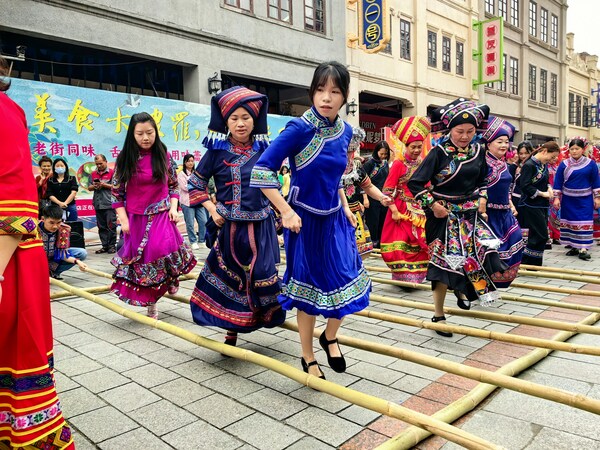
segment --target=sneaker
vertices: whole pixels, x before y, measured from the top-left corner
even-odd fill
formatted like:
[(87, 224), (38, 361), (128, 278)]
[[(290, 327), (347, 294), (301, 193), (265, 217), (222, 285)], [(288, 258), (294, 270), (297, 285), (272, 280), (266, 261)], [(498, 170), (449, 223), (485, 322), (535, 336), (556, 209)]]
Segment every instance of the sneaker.
[(191, 246), (192, 249), (196, 250), (200, 249), (199, 245), (197, 243), (193, 243)]
[(158, 319), (158, 312), (156, 302), (155, 304), (147, 305), (147, 316), (153, 319)]

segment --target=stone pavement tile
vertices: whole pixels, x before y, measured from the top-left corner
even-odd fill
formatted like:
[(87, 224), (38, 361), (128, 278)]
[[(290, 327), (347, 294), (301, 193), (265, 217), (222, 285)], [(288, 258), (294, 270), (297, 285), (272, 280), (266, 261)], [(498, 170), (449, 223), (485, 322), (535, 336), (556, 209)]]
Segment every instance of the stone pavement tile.
[(75, 382), (70, 378), (63, 374), (57, 370), (55, 370), (54, 374), (56, 389), (59, 393), (68, 391), (69, 390), (74, 389), (80, 386), (79, 384)]
[[(459, 428), (463, 430), (484, 438), (490, 442), (508, 449), (523, 449), (533, 438), (540, 428), (525, 421), (516, 419), (499, 414), (495, 414), (484, 411), (476, 411), (478, 412)], [(443, 450), (457, 450), (464, 447), (451, 442), (449, 442), (442, 447)], [(555, 446), (546, 448), (554, 450)]]
[(136, 421), (146, 428), (152, 431), (156, 435), (161, 436), (184, 426), (197, 420), (197, 417), (185, 410), (176, 406), (165, 400), (164, 400), (145, 406), (129, 413)]
[(168, 368), (175, 365), (178, 365), (191, 360), (192, 357), (182, 352), (177, 351), (170, 348), (165, 348), (144, 355), (144, 358), (157, 364), (165, 368)]
[(61, 407), (64, 413), (65, 417), (69, 418), (69, 419), (78, 415), (99, 409), (105, 407), (106, 403), (101, 399), (85, 388), (83, 386), (75, 389), (63, 392), (60, 392), (60, 397)]
[(338, 416), (349, 420), (357, 424), (362, 426), (366, 426), (370, 423), (376, 419), (380, 417), (381, 414), (360, 406), (355, 405), (351, 405), (338, 413)]
[(85, 356), (81, 355), (60, 361), (60, 370), (66, 375), (71, 377), (77, 375), (93, 371), (101, 368), (102, 366), (100, 364)]
[[(451, 354), (456, 356), (465, 357), (474, 351), (472, 347), (455, 342), (449, 342), (442, 339), (434, 338), (420, 345), (424, 348), (428, 348), (434, 350)], [(483, 345), (484, 341), (481, 341)]]
[(317, 408), (312, 407), (306, 409), (286, 420), (286, 423), (318, 439), (337, 447), (361, 431), (361, 427), (349, 421)]
[(539, 318), (553, 320), (576, 323), (586, 317), (590, 313), (585, 311), (567, 310), (563, 309), (557, 310), (557, 308), (552, 308), (542, 312), (536, 316)]
[(380, 335), (385, 336), (385, 333), (392, 328), (392, 324), (388, 322), (382, 322), (382, 323), (391, 325), (390, 326), (378, 325), (372, 324), (355, 321), (353, 322), (344, 323), (344, 329), (349, 329), (357, 331), (362, 333), (365, 335), (378, 336)]
[(119, 352), (111, 355), (107, 358), (104, 358), (101, 362), (106, 366), (120, 373), (148, 364), (148, 361), (136, 355), (126, 351), (120, 350)]
[[(486, 327), (485, 326), (485, 330), (494, 332), (507, 333), (513, 329), (514, 329), (516, 325), (505, 324), (501, 323), (493, 323)], [(486, 341), (488, 340), (480, 339), (478, 340), (483, 341), (481, 342)]]
[(126, 351), (130, 352), (136, 355), (141, 356), (165, 348), (164, 346), (153, 341), (148, 339), (142, 338), (137, 339), (133, 340), (122, 343), (117, 346)]
[(77, 349), (77, 348), (87, 344), (98, 343), (103, 342), (96, 337), (84, 332), (78, 332), (76, 333), (70, 334), (63, 336), (55, 336), (56, 341), (57, 340), (66, 346)]
[(259, 345), (266, 348), (270, 348), (272, 345), (282, 341), (284, 339), (279, 336), (271, 333), (267, 331), (258, 330), (251, 333), (246, 333), (238, 335), (238, 342), (244, 343), (245, 342), (251, 342)]
[(81, 356), (81, 354), (75, 350), (71, 348), (61, 344), (56, 344), (53, 346), (53, 350), (55, 361), (61, 361), (77, 356)]
[(205, 421), (218, 428), (223, 428), (254, 413), (252, 409), (248, 408), (236, 401), (217, 393), (214, 394), (187, 405), (184, 407), (189, 411)]
[(170, 370), (199, 383), (224, 374), (227, 373), (222, 369), (206, 362), (195, 359), (172, 367), (171, 366)]
[[(149, 431), (143, 428), (142, 427), (105, 441), (99, 444), (99, 448), (103, 450), (150, 450), (165, 450), (172, 449), (171, 446), (162, 441)], [(77, 449), (79, 450), (79, 445), (77, 445)]]
[(176, 336), (169, 336), (162, 340), (161, 339), (161, 344), (168, 348), (181, 352), (185, 352), (189, 350), (196, 349), (199, 347), (193, 343)]
[(212, 426), (205, 422), (199, 420), (184, 427), (174, 431), (162, 437), (162, 439), (176, 449), (181, 450), (233, 450), (239, 448), (243, 442), (228, 434)]
[(353, 437), (338, 448), (341, 450), (360, 450), (373, 449), (377, 447), (385, 442), (390, 439), (387, 436), (380, 434), (368, 429), (365, 429)]
[(83, 329), (84, 329), (86, 325), (97, 322), (98, 320), (96, 317), (80, 312), (76, 310), (76, 314), (69, 316), (67, 320), (70, 325)]
[(136, 423), (120, 412), (111, 406), (107, 406), (69, 419), (79, 431), (94, 442), (99, 442), (114, 437), (138, 427)]
[[(411, 374), (418, 377), (422, 378), (426, 378), (434, 381), (446, 372), (408, 361), (401, 360), (397, 360), (396, 362), (388, 366), (389, 369), (396, 370), (407, 374)], [(423, 353), (420, 348), (418, 352)]]
[(99, 448), (85, 437), (70, 423), (69, 424), (72, 431), (72, 436), (77, 450), (96, 450)]
[(410, 397), (408, 393), (377, 383), (372, 382), (368, 380), (361, 379), (349, 387), (352, 389), (371, 395), (384, 399), (391, 402), (400, 404)]
[(334, 450), (335, 448), (328, 445), (310, 436), (308, 436), (301, 439), (290, 446), (287, 447), (286, 450)]
[(288, 340), (287, 339), (274, 344), (270, 346), (270, 349), (292, 356), (296, 357), (299, 352), (299, 345), (296, 341)]
[(197, 360), (207, 363), (213, 364), (224, 359), (229, 358), (215, 351), (200, 347), (196, 346), (196, 348), (189, 350), (183, 351), (187, 354), (191, 356)]
[(118, 347), (105, 341), (99, 341), (101, 342), (92, 343), (84, 345), (77, 347), (77, 350), (84, 355), (89, 357), (100, 362), (104, 360), (109, 356), (122, 350)]
[(242, 360), (235, 358), (229, 358), (218, 362), (214, 364), (223, 369), (245, 378), (249, 378), (266, 370), (265, 368), (257, 364), (247, 361)]
[(407, 428), (411, 425), (403, 422), (398, 419), (387, 416), (382, 416), (370, 424), (369, 423), (368, 429), (373, 432), (390, 438), (394, 436)]
[(210, 395), (214, 392), (199, 384), (182, 377), (163, 384), (152, 389), (153, 392), (162, 397), (179, 406), (183, 406)]
[(136, 368), (123, 373), (123, 375), (131, 379), (137, 383), (147, 388), (151, 388), (172, 380), (178, 378), (179, 375), (154, 363), (153, 363)]
[(113, 406), (126, 413), (140, 408), (144, 406), (161, 400), (162, 399), (145, 388), (133, 382), (128, 384), (121, 386), (99, 394), (104, 400)]
[(480, 351), (484, 352), (488, 352), (494, 355), (504, 355), (512, 357), (516, 359), (521, 357), (531, 352), (534, 348), (529, 346), (519, 345), (503, 342), (497, 341), (493, 341), (486, 346)]
[(296, 400), (273, 389), (266, 388), (237, 399), (239, 402), (244, 404), (251, 408), (261, 412), (277, 420), (282, 420), (308, 407), (306, 403)]
[[(431, 383), (431, 380), (414, 376), (409, 374), (410, 375), (406, 375), (396, 382), (391, 385), (392, 388), (403, 391), (410, 394), (415, 394), (425, 387)], [(445, 375), (437, 380), (440, 381)]]
[(478, 361), (498, 368), (515, 360), (517, 358), (511, 356), (493, 353), (488, 350), (486, 350), (487, 346), (483, 348), (474, 352), (469, 355), (469, 360)]
[(106, 368), (102, 368), (98, 370), (80, 375), (74, 376), (73, 380), (85, 387), (92, 392), (96, 394), (128, 383), (130, 380), (112, 369)]
[(304, 434), (281, 422), (273, 419), (260, 413), (256, 413), (252, 415), (234, 423), (224, 430), (234, 435), (255, 447), (259, 449), (270, 450), (278, 450), (287, 448), (289, 445), (304, 437)]
[(64, 322), (60, 320), (53, 318), (52, 323), (53, 337), (57, 338), (80, 332), (79, 329)]
[(487, 339), (474, 337), (470, 336), (466, 336), (456, 342), (466, 346), (473, 347), (474, 349), (478, 349), (493, 341)]
[[(501, 414), (521, 420), (528, 421), (535, 424), (595, 440), (600, 440), (600, 416), (561, 404), (507, 390), (501, 390), (494, 398), (483, 407), (485, 411)], [(554, 376), (534, 371), (529, 371), (522, 378), (542, 385), (555, 387), (578, 394), (586, 394), (589, 390), (589, 384), (560, 376)], [(572, 370), (563, 365), (563, 373), (572, 374)], [(508, 433), (512, 430), (504, 430)]]
[(436, 380), (436, 382), (441, 383), (445, 385), (450, 386), (464, 390), (468, 391), (472, 389), (477, 386), (479, 382), (475, 380), (450, 373), (447, 373), (441, 377)]
[(382, 336), (396, 341), (402, 342), (413, 345), (418, 346), (431, 339), (431, 337), (417, 334), (413, 332), (417, 329), (412, 326), (412, 330), (408, 331), (404, 331), (397, 329), (397, 324), (394, 324), (394, 328), (382, 334)]
[(405, 375), (399, 372), (365, 362), (358, 362), (347, 369), (347, 373), (355, 375), (360, 378), (362, 378), (386, 385), (390, 385), (397, 381)]
[[(550, 356), (536, 364), (535, 369), (536, 371), (549, 374), (595, 384), (600, 383), (600, 372), (598, 369), (598, 364), (593, 364), (586, 362), (571, 360), (567, 362), (562, 358), (557, 358), (553, 356)], [(564, 369), (568, 366), (568, 370)]]
[(105, 322), (98, 322), (87, 324), (84, 328), (86, 332), (112, 344), (117, 344), (129, 341), (137, 338), (139, 336)]
[(532, 441), (527, 446), (523, 447), (526, 450), (546, 450), (550, 449), (555, 450), (592, 449), (596, 449), (600, 448), (600, 441), (589, 439), (573, 434), (564, 432), (546, 427), (541, 429)]
[(438, 382), (434, 382), (419, 392), (418, 396), (447, 405), (459, 399), (469, 392), (466, 390), (446, 385)]
[(231, 373), (227, 373), (202, 382), (203, 385), (213, 390), (228, 396), (239, 398), (262, 389), (263, 386), (244, 378)]
[(310, 388), (308, 387), (304, 387), (291, 393), (290, 396), (303, 402), (322, 409), (332, 413), (336, 413), (350, 406), (350, 403), (332, 396)]
[(301, 384), (282, 375), (270, 371), (266, 371), (261, 373), (250, 378), (250, 380), (286, 394), (302, 388)]
[(359, 361), (363, 361), (367, 362), (383, 367), (388, 367), (399, 360), (395, 357), (377, 354), (369, 351), (358, 349), (353, 349), (344, 353), (345, 355)]

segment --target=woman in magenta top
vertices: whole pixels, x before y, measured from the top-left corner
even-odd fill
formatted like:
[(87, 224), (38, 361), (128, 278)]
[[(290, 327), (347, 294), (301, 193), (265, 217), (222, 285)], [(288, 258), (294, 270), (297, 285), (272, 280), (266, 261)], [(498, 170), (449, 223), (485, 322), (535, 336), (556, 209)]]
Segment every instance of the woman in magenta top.
[(116, 211), (124, 237), (124, 244), (112, 261), (116, 269), (112, 289), (125, 303), (148, 307), (148, 317), (158, 318), (156, 303), (165, 292), (174, 293), (178, 290), (178, 277), (191, 271), (196, 264), (192, 251), (183, 241), (176, 224), (178, 219), (177, 202), (179, 197), (177, 178), (174, 165), (158, 135), (156, 123), (149, 114), (143, 112), (132, 115), (123, 148), (117, 159), (113, 181), (113, 207)]

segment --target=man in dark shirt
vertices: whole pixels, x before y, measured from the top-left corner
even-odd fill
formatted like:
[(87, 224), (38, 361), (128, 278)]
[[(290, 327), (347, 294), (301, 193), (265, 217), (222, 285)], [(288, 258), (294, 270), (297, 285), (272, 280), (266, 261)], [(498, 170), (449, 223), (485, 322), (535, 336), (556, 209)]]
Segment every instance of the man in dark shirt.
[(94, 161), (98, 170), (91, 173), (92, 181), (87, 189), (93, 192), (93, 203), (95, 210), (100, 239), (102, 244), (102, 248), (96, 251), (97, 254), (104, 253), (116, 253), (116, 214), (112, 207), (112, 201), (111, 196), (113, 170), (109, 169), (105, 155), (97, 154)]

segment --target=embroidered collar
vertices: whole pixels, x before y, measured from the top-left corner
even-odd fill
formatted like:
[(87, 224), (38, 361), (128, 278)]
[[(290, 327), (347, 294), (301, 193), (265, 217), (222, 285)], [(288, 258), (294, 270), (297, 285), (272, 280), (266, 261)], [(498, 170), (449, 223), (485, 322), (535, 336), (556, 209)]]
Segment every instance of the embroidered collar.
[(304, 113), (302, 117), (308, 122), (318, 129), (323, 128), (328, 128), (338, 126), (343, 122), (339, 115), (337, 116), (335, 121), (331, 122), (329, 119), (322, 116), (318, 113), (314, 107), (312, 107)]

